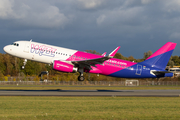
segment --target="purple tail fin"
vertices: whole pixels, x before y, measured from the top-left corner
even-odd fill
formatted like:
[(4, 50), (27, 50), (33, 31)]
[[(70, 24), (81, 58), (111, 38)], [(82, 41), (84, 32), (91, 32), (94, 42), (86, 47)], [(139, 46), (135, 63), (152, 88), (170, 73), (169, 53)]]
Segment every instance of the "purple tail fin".
[(168, 62), (172, 54), (174, 49), (175, 49), (176, 45), (176, 43), (168, 42), (158, 50), (143, 62), (142, 63), (142, 64), (151, 65), (149, 66), (158, 68), (162, 69), (165, 69)]

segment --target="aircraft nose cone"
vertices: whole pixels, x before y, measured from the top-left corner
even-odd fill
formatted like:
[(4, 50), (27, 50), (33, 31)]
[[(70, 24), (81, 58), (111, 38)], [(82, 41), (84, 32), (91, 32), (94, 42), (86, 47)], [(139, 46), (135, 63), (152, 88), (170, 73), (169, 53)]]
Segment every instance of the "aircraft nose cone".
[(2, 49), (7, 53), (11, 52), (12, 50), (9, 45), (6, 46)]
[(7, 51), (7, 47), (6, 45), (3, 49), (6, 53)]

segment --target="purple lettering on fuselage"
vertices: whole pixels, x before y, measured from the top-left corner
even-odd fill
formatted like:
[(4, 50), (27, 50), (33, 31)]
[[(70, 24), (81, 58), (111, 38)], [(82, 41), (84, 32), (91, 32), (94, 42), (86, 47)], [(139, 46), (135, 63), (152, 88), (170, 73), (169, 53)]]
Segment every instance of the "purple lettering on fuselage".
[(55, 51), (58, 49), (55, 49), (55, 48), (44, 45), (32, 44), (31, 45), (31, 53), (34, 53), (35, 51), (35, 54), (39, 54), (41, 57), (43, 55), (53, 57), (55, 56)]

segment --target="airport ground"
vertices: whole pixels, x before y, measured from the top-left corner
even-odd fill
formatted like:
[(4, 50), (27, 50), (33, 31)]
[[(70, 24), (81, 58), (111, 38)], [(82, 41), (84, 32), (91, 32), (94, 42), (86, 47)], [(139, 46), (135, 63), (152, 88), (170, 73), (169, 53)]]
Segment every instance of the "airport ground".
[(147, 85), (139, 86), (112, 86), (96, 85), (92, 86), (84, 85), (76, 86), (78, 85), (0, 85), (0, 90), (180, 90), (180, 86), (178, 85), (170, 86), (172, 85), (168, 86), (160, 86), (162, 85), (154, 86), (145, 86)]
[(116, 120), (123, 119), (121, 120), (144, 119), (153, 119), (157, 120), (161, 119), (166, 120), (166, 119), (179, 120), (180, 116), (179, 112), (180, 110), (180, 97), (41, 97), (35, 96), (37, 97), (33, 97), (25, 96), (27, 97), (19, 96), (10, 97), (4, 96), (0, 96), (0, 120), (29, 120), (35, 119), (52, 120), (66, 119), (75, 120), (79, 120), (83, 119), (88, 120), (105, 120), (109, 119)]
[[(62, 86), (56, 85), (0, 85), (0, 93), (6, 93), (14, 94), (14, 92), (20, 92), (19, 95), (13, 95), (5, 96), (8, 94), (0, 96), (0, 119), (5, 120), (25, 120), (23, 119), (29, 120), (33, 119), (56, 120), (62, 119), (79, 120), (83, 119), (90, 120), (104, 120), (109, 119), (116, 120), (123, 119), (121, 120), (144, 119), (153, 119), (157, 120), (162, 119), (167, 119), (180, 120), (180, 113), (179, 115), (180, 108), (180, 96), (179, 98), (180, 90), (180, 85), (168, 86), (138, 86), (134, 87), (124, 86), (88, 86), (84, 85), (78, 86), (69, 85), (71, 86), (60, 85)], [(137, 97), (133, 96), (134, 97), (120, 96), (115, 94), (133, 94), (138, 91), (141, 93), (150, 94), (153, 90), (153, 93), (168, 93), (169, 97), (161, 96), (152, 97), (151, 95), (147, 97), (142, 97), (141, 95)], [(85, 95), (77, 96), (65, 96), (69, 93), (75, 94), (77, 93), (90, 94), (94, 94), (98, 93), (99, 95), (95, 96), (91, 95), (89, 96)], [(45, 96), (48, 94), (53, 94), (53, 92), (58, 94), (62, 93), (66, 95), (51, 95)], [(37, 94), (28, 96), (26, 95), (30, 93)], [(38, 92), (41, 92), (45, 95), (38, 95)], [(177, 96), (170, 96), (176, 92)], [(110, 94), (109, 96), (101, 95), (103, 94)], [(162, 90), (164, 92), (158, 92)], [(114, 94), (116, 95), (111, 95), (111, 93)], [(23, 92), (23, 96), (21, 92)]]

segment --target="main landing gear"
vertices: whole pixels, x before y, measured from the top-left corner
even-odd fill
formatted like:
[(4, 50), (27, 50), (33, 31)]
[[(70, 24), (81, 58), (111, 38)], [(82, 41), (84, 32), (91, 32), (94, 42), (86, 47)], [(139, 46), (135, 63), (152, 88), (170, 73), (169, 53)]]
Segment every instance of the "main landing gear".
[(78, 81), (84, 81), (84, 76), (80, 76), (82, 75), (78, 76)]
[(78, 81), (84, 81), (83, 71), (84, 73), (84, 71), (81, 67), (79, 70), (80, 75), (78, 77)]

